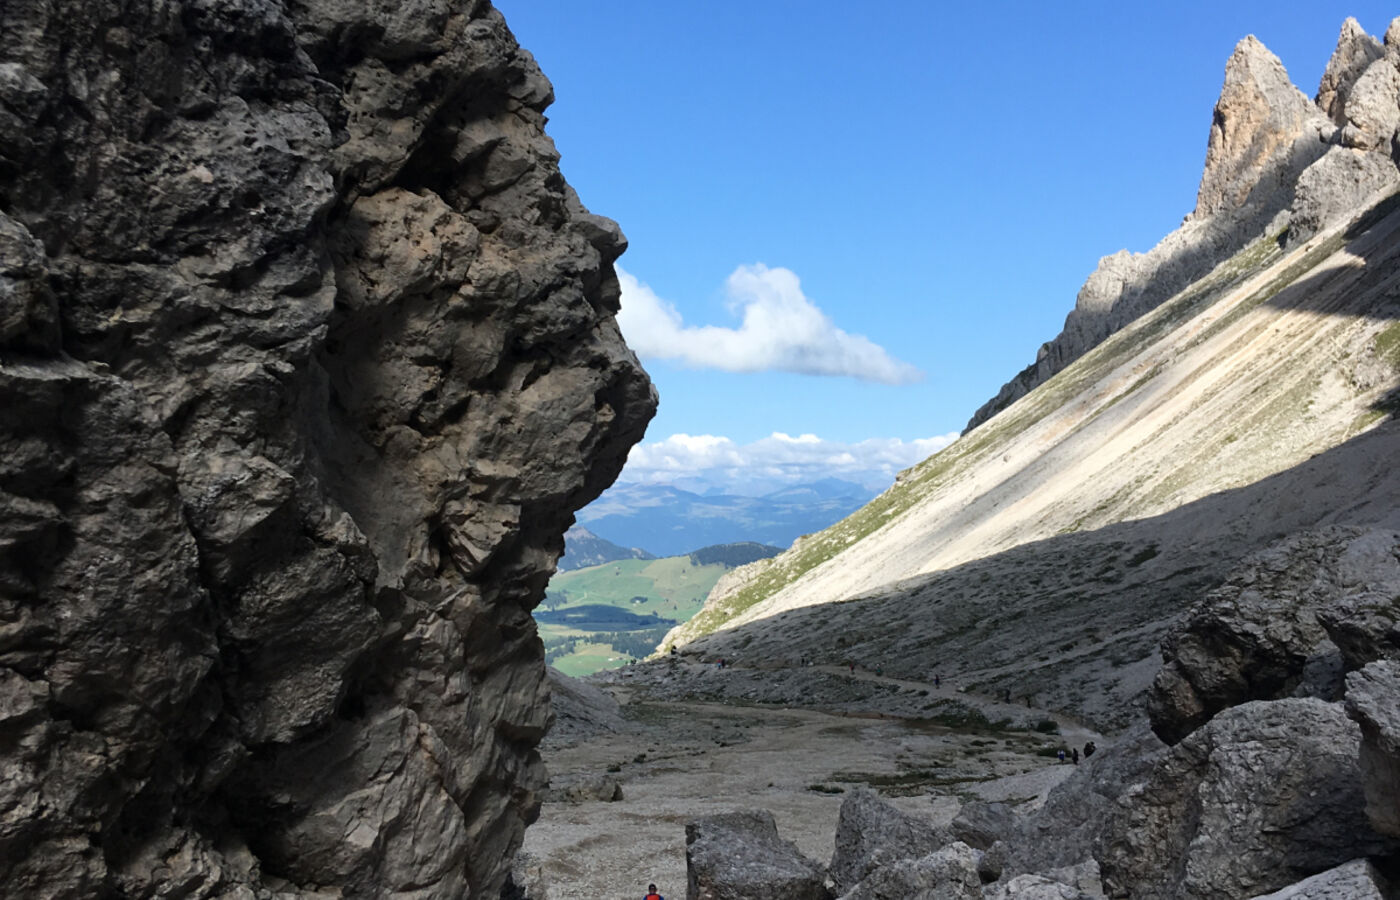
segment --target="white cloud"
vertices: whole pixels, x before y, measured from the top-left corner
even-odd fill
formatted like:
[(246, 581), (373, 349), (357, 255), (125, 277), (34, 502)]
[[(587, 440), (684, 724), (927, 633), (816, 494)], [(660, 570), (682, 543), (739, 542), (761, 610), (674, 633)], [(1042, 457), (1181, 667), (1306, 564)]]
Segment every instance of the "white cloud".
[(876, 490), (889, 486), (898, 471), (916, 463), (952, 443), (957, 433), (909, 441), (893, 438), (874, 438), (852, 443), (824, 440), (813, 434), (794, 436), (775, 431), (772, 435), (742, 446), (724, 436), (675, 434), (660, 441), (633, 446), (619, 481), (637, 483), (672, 484), (689, 489), (716, 488), (745, 493), (760, 493), (787, 485), (832, 477), (858, 482)]
[(687, 325), (675, 307), (621, 268), (616, 268), (623, 292), (618, 322), (630, 346), (643, 358), (676, 360), (690, 366), (734, 372), (784, 371), (802, 374), (843, 376), (890, 384), (905, 384), (923, 379), (918, 368), (894, 358), (868, 338), (843, 331), (802, 293), (798, 276), (790, 270), (756, 265), (738, 267), (725, 282), (731, 310), (742, 319), (738, 328)]

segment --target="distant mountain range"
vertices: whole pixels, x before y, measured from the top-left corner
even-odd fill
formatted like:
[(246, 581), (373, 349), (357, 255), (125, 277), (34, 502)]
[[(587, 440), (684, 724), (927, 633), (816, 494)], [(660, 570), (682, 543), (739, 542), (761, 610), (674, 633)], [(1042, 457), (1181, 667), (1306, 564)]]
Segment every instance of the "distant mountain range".
[(565, 532), (565, 554), (558, 560), (557, 571), (561, 572), (585, 568), (619, 560), (632, 559), (650, 560), (655, 559), (655, 555), (637, 547), (624, 547), (600, 537), (584, 527), (576, 525)]
[[(788, 547), (800, 535), (822, 530), (864, 505), (877, 494), (864, 486), (833, 478), (795, 485), (756, 497), (725, 494), (697, 494), (666, 485), (618, 484), (576, 515), (587, 534), (624, 547), (639, 547), (659, 556), (683, 555), (710, 545), (752, 542)], [(566, 557), (575, 553), (571, 543)]]

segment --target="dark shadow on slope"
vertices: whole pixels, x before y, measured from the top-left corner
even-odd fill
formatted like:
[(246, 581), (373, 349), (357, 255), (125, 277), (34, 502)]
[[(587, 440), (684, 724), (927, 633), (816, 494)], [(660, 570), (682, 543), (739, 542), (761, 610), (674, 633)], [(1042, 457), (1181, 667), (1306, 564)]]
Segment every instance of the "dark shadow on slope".
[(905, 580), (876, 595), (795, 610), (698, 640), (687, 651), (726, 656), (745, 666), (789, 666), (805, 655), (821, 663), (879, 665), (896, 677), (929, 682), (940, 674), (945, 694), (960, 686), (997, 696), (1008, 690), (1015, 701), (1069, 712), (1110, 730), (1127, 724), (1158, 666), (1157, 645), (1165, 630), (1246, 556), (1288, 533), (1337, 523), (1400, 528), (1400, 471), (1393, 463), (1400, 445), (1400, 422), (1388, 419), (1375, 428), (1304, 463), (1248, 486), (1212, 495), (1161, 515), (1041, 540), (939, 573)]

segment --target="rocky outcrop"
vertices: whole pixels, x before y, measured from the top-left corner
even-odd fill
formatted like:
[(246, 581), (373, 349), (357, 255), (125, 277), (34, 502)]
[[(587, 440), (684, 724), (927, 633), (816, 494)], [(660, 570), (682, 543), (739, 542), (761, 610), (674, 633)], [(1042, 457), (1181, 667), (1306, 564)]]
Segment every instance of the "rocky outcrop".
[(958, 814), (950, 824), (949, 830), (954, 838), (976, 849), (985, 850), (1014, 831), (1018, 818), (1010, 805), (1000, 802), (989, 803), (975, 800), (964, 803)]
[(1316, 105), (1338, 126), (1345, 126), (1347, 122), (1345, 110), (1353, 85), (1370, 64), (1383, 57), (1385, 52), (1381, 41), (1367, 34), (1355, 18), (1348, 17), (1343, 23), (1336, 47), (1324, 71), (1315, 100)]
[[(1341, 635), (1347, 621), (1354, 637), (1341, 638), (1349, 647), (1371, 632), (1361, 626), (1360, 596), (1388, 597), (1400, 589), (1400, 534), (1391, 531), (1335, 527), (1284, 538), (1244, 563), (1162, 642), (1163, 664), (1148, 695), (1148, 711), (1157, 735), (1174, 744), (1221, 710), (1246, 701), (1305, 695), (1332, 700), (1341, 698), (1343, 655), (1328, 637), (1329, 629)], [(1338, 625), (1326, 630), (1318, 617), (1336, 616)], [(1352, 668), (1359, 664), (1352, 653)]]
[(1240, 41), (1226, 64), (1224, 84), (1214, 110), (1205, 163), (1193, 217), (1199, 219), (1240, 210), (1252, 199), (1283, 193), (1303, 166), (1322, 153), (1321, 143), (1330, 133), (1319, 110), (1291, 82), (1281, 62), (1252, 35)]
[(1369, 827), (1362, 812), (1357, 756), (1361, 734), (1338, 706), (1313, 698), (1247, 703), (1222, 712), (1175, 747), (1142, 783), (1119, 796), (1107, 843), (1098, 856), (1107, 893), (1140, 898), (1239, 898), (1274, 890), (1357, 857), (1385, 852), (1388, 844)]
[(1252, 900), (1389, 900), (1392, 896), (1389, 882), (1369, 860), (1354, 860), (1266, 895), (1257, 896)]
[(909, 815), (883, 800), (872, 789), (861, 787), (850, 792), (841, 804), (835, 838), (835, 849), (829, 872), (838, 892), (849, 890), (875, 870), (893, 861), (918, 859), (936, 851), (950, 842), (949, 834), (927, 822)]
[[(1390, 144), (1400, 123), (1400, 56), (1364, 33), (1354, 19), (1347, 19), (1313, 102), (1292, 85), (1280, 60), (1251, 35), (1240, 42), (1227, 63), (1222, 90), (1214, 110), (1196, 206), (1181, 227), (1146, 253), (1121, 252), (1103, 258), (1084, 284), (1060, 334), (1040, 348), (1036, 359), (973, 415), (966, 429), (975, 428), (1078, 359), (1113, 333), (1163, 303), (1261, 237), (1286, 235), (1290, 244), (1299, 243), (1329, 224), (1358, 212), (1358, 201), (1400, 183)], [(1359, 151), (1354, 155), (1328, 153), (1339, 143)]]
[(963, 843), (957, 842), (917, 859), (904, 859), (877, 868), (850, 891), (841, 896), (841, 900), (905, 900), (912, 897), (921, 900), (982, 900), (983, 894), (978, 869), (980, 853)]
[(582, 739), (605, 733), (616, 733), (626, 730), (628, 726), (622, 716), (620, 706), (612, 695), (590, 683), (569, 677), (551, 666), (547, 670), (554, 721), (547, 742), (552, 745), (569, 745)]
[(1359, 759), (1368, 819), (1377, 832), (1400, 841), (1400, 660), (1386, 660), (1373, 663), (1347, 677), (1346, 711), (1360, 726), (1362, 735)]
[(766, 811), (747, 811), (703, 817), (686, 825), (687, 900), (750, 900), (757, 897), (781, 897), (796, 900), (828, 900), (832, 896), (825, 886), (825, 873), (821, 866), (803, 857), (794, 844), (780, 839), (772, 814)]
[(0, 882), (22, 896), (254, 896), (314, 889), (355, 895), (490, 896), (499, 892), (545, 779), (534, 747), (550, 724), (541, 648), (530, 615), (558, 555), (571, 513), (610, 483), (654, 409), (654, 395), (614, 324), (619, 292), (611, 264), (625, 244), (615, 224), (587, 213), (562, 179), (543, 123), (552, 88), (485, 0), (409, 4), (184, 0), (152, 6), (65, 1), (7, 6), (0, 76), (0, 578), (1, 745)]

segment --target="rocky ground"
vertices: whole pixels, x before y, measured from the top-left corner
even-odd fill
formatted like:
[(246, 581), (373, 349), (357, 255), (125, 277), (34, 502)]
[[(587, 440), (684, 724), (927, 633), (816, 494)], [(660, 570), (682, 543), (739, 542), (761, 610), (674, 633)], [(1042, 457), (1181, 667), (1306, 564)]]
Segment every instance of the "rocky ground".
[[(665, 896), (685, 896), (685, 825), (699, 817), (750, 809), (771, 810), (781, 835), (812, 860), (830, 860), (842, 801), (861, 785), (874, 788), (902, 810), (933, 825), (948, 826), (967, 799), (996, 800), (1030, 808), (1075, 768), (1053, 756), (1056, 748), (1106, 740), (1065, 717), (960, 691), (953, 685), (885, 678), (870, 670), (824, 666), (755, 668), (742, 664), (721, 669), (712, 661), (684, 659), (637, 666), (596, 677), (592, 683), (564, 683), (573, 696), (560, 707), (560, 724), (544, 748), (552, 789), (538, 822), (527, 831), (524, 868), (546, 883), (549, 900), (630, 897), (654, 880)], [(1035, 731), (1036, 724), (1054, 719), (1057, 735)]]
[[(1138, 900), (1335, 897), (1395, 900), (1400, 866), (1400, 717), (1400, 531), (1335, 526), (1287, 536), (1246, 560), (1169, 632), (1134, 725), (1108, 738), (1013, 695), (991, 697), (936, 671), (925, 680), (886, 676), (883, 665), (780, 664), (770, 655), (724, 662), (677, 654), (581, 683), (553, 678), (558, 727), (545, 746), (552, 786), (539, 823), (530, 829), (516, 879), (528, 900), (630, 896), (649, 880), (688, 900), (956, 898), (960, 900), (1131, 898)], [(1055, 750), (1096, 742), (1094, 756), (1061, 765)], [(1067, 650), (1057, 664), (1072, 669), (1077, 658)]]

